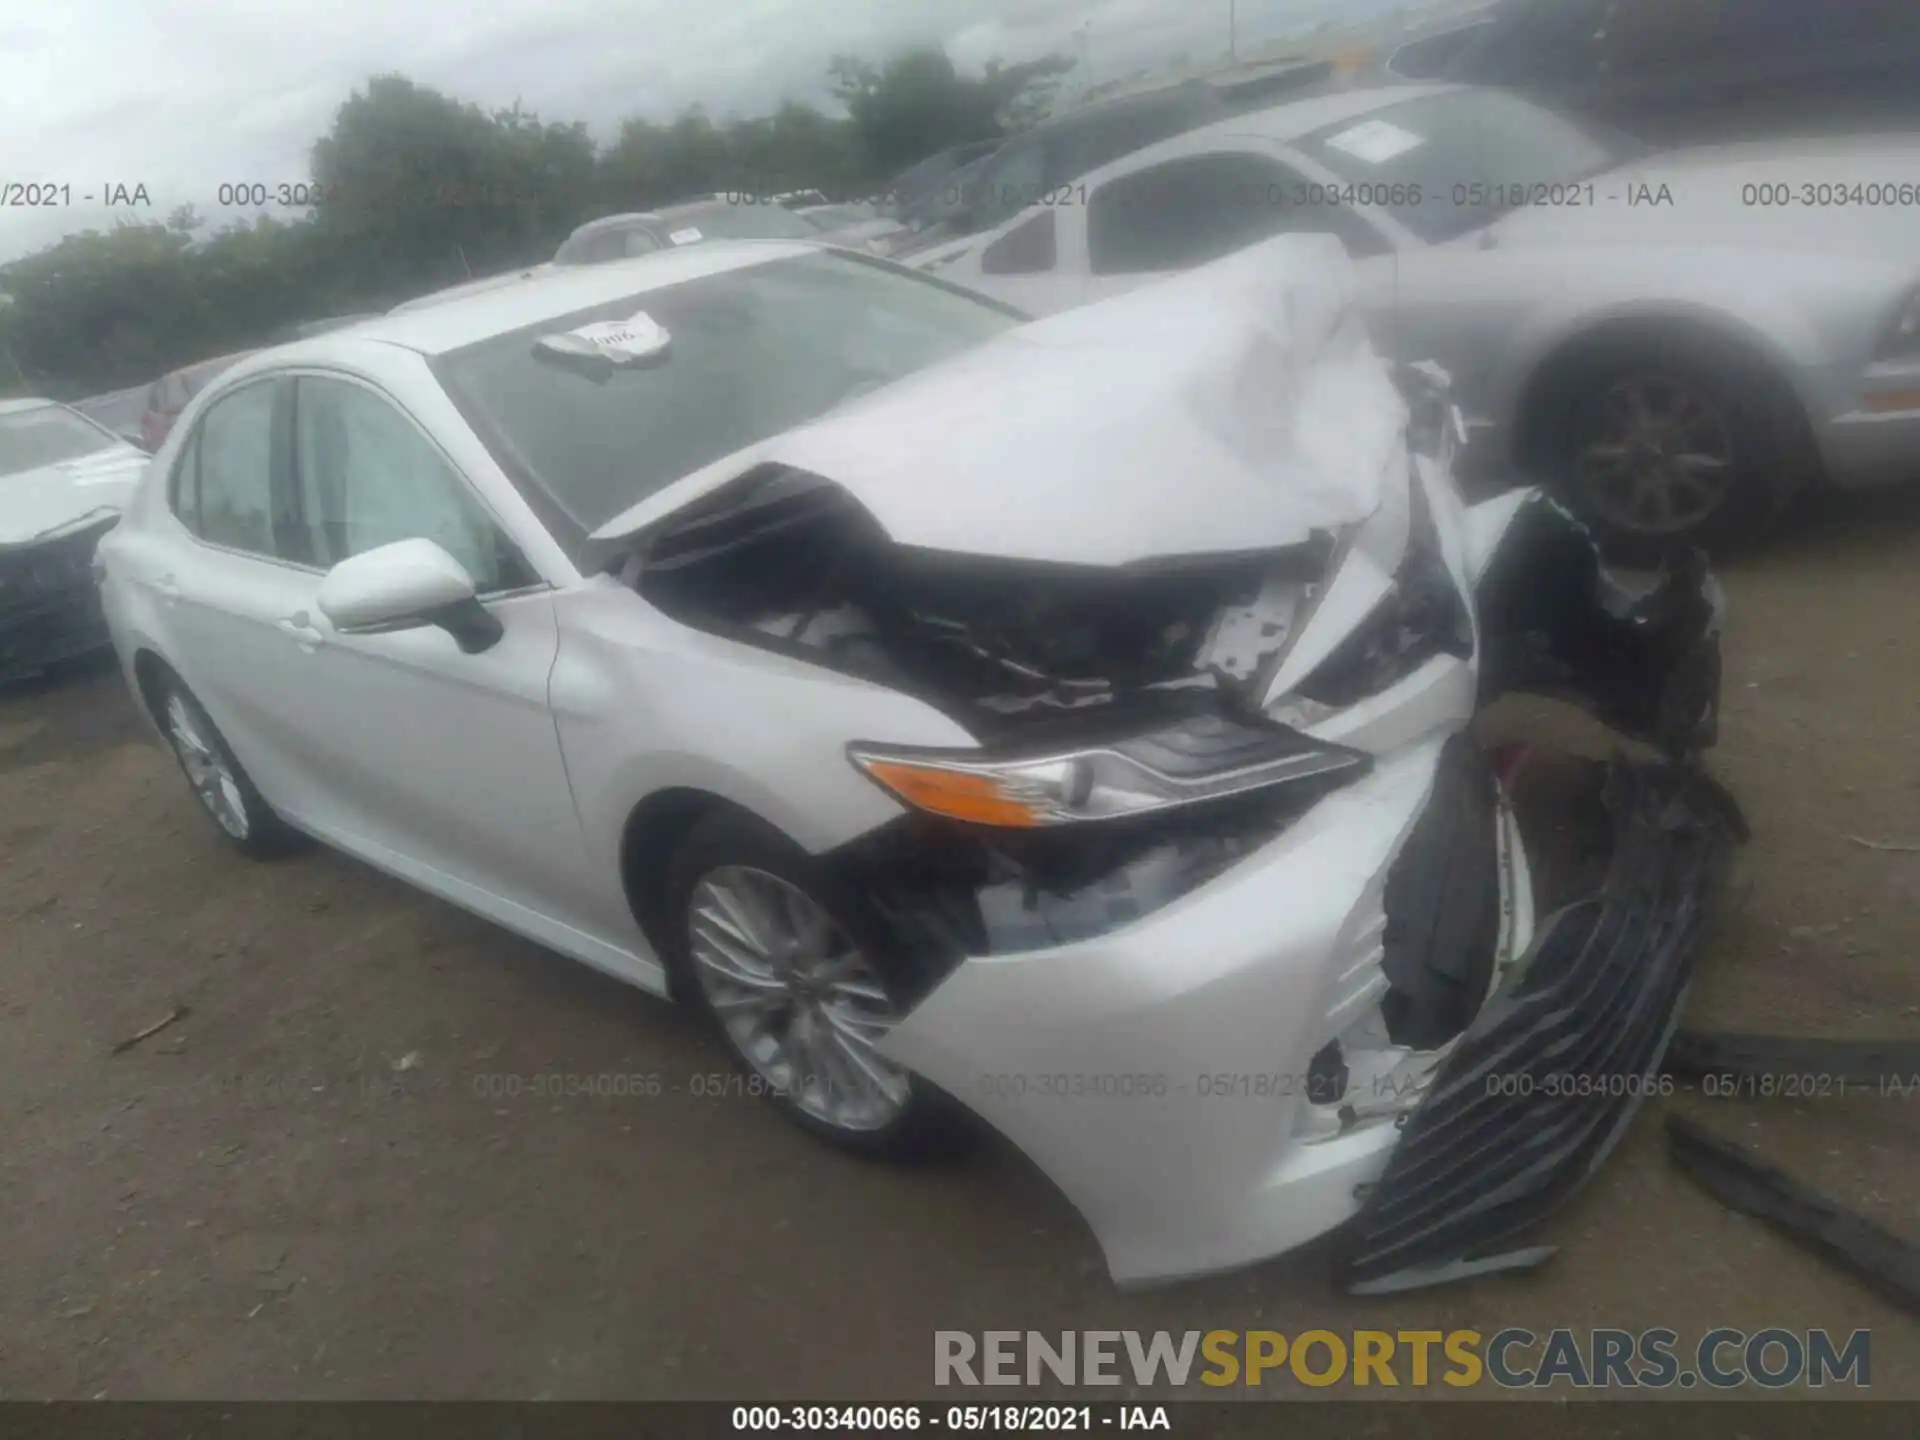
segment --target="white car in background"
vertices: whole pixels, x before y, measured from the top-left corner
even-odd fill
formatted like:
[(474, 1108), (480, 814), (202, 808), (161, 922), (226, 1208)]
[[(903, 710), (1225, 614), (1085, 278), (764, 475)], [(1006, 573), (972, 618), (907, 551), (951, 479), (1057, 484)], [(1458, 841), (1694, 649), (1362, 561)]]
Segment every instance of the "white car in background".
[(73, 408), (46, 398), (0, 400), (0, 684), (37, 676), (59, 662), (106, 650), (109, 641), (92, 570), (96, 544), (115, 523), (150, 460), (146, 453)]
[[(106, 608), (128, 681), (220, 830), (246, 854), (268, 856), (312, 835), (573, 958), (696, 1007), (772, 1102), (813, 1133), (858, 1151), (895, 1152), (933, 1143), (966, 1107), (1025, 1150), (1082, 1210), (1121, 1280), (1180, 1275), (1256, 1261), (1360, 1216), (1351, 1283), (1386, 1288), (1540, 1257), (1493, 1254), (1599, 1160), (1643, 1087), (1623, 1084), (1553, 1104), (1531, 1087), (1489, 1098), (1480, 1071), (1528, 1075), (1587, 1053), (1643, 1081), (1659, 1063), (1720, 848), (1719, 800), (1692, 757), (1714, 732), (1720, 606), (1704, 570), (1679, 572), (1639, 603), (1612, 588), (1578, 524), (1525, 493), (1468, 510), (1451, 486), (1445, 398), (1410, 377), (1411, 409), (1366, 340), (1337, 245), (1288, 238), (1136, 297), (1036, 324), (891, 264), (823, 245), (717, 242), (567, 271), (259, 354), (225, 374), (190, 406), (102, 554)], [(1666, 748), (1670, 760), (1614, 767), (1605, 796), (1619, 840), (1604, 886), (1537, 922), (1524, 842), (1493, 767), (1461, 733), (1484, 697), (1533, 683), (1585, 691), (1603, 719)]]
[(1920, 136), (1873, 136), (1721, 146), (1642, 156), (1637, 146), (1503, 92), (1461, 87), (1413, 86), (1333, 94), (1238, 117), (1130, 154), (987, 233), (911, 256), (908, 264), (1042, 314), (1109, 297), (1279, 233), (1331, 232), (1357, 261), (1370, 324), (1381, 347), (1402, 361), (1435, 360), (1448, 370), (1475, 434), (1474, 459), (1536, 475), (1613, 541), (1645, 551), (1759, 530), (1810, 480), (1850, 489), (1920, 478)]

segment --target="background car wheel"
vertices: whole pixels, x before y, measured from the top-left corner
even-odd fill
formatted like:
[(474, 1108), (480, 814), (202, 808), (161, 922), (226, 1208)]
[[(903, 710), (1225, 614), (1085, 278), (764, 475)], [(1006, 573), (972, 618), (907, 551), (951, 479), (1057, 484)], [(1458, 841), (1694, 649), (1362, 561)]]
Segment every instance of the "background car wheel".
[(177, 678), (169, 677), (157, 688), (156, 708), (159, 725), (198, 800), (224, 836), (238, 851), (255, 859), (275, 858), (305, 847), (308, 838), (285, 823), (265, 801), (198, 702)]
[(1794, 402), (1745, 356), (1704, 343), (1649, 343), (1588, 353), (1550, 386), (1541, 428), (1553, 488), (1562, 500), (1595, 529), (1610, 552), (1628, 560), (1652, 562), (1684, 546), (1725, 546), (1755, 538), (1775, 522), (1806, 478), (1807, 464)]
[(696, 824), (669, 864), (665, 912), (668, 947), (681, 994), (712, 1021), (741, 1069), (788, 1117), (812, 1133), (854, 1153), (898, 1158), (948, 1150), (961, 1133), (951, 1102), (929, 1084), (882, 1057), (875, 1045), (903, 1012), (899, 971), (858, 896), (836, 882), (824, 867), (777, 832), (743, 814), (723, 811)]

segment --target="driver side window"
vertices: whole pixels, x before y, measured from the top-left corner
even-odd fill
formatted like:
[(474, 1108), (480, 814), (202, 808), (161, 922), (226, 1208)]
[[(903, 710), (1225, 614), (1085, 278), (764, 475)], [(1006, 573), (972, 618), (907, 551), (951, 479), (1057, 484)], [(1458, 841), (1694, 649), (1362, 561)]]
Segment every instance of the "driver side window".
[(534, 581), (534, 573), (470, 492), (462, 478), (412, 421), (377, 393), (351, 382), (305, 377), (297, 380), (293, 429), (294, 476), (305, 549), (310, 562), (326, 569), (349, 557), (406, 538), (432, 539), (465, 567), (481, 593), (516, 588)]

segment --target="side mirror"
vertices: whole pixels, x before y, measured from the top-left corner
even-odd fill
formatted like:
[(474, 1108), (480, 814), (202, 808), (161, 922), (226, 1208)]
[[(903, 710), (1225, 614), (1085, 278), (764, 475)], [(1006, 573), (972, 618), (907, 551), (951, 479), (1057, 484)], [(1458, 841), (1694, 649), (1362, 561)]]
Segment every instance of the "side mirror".
[(116, 431), (117, 438), (130, 445), (143, 451), (149, 450), (144, 437), (138, 427), (125, 427)]
[(500, 621), (478, 601), (473, 580), (458, 561), (432, 540), (412, 537), (355, 555), (334, 566), (323, 579), (317, 597), (317, 606), (339, 632), (350, 634), (378, 634), (435, 625), (447, 631), (465, 654), (480, 653), (495, 644), (505, 632)]

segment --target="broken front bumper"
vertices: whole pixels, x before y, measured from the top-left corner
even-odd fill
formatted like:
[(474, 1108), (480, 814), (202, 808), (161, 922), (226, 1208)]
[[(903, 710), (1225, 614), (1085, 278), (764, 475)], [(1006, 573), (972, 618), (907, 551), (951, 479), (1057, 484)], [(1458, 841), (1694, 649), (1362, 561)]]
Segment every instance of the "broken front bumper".
[(1693, 968), (1696, 944), (1729, 842), (1745, 833), (1736, 811), (1714, 783), (1686, 765), (1615, 763), (1607, 772), (1604, 802), (1615, 832), (1612, 861), (1600, 890), (1547, 918), (1529, 952), (1453, 1046), (1423, 1106), (1407, 1120), (1403, 1139), (1353, 1225), (1345, 1266), (1348, 1287), (1361, 1294), (1412, 1288), (1469, 1274), (1536, 1264), (1553, 1252), (1544, 1246), (1498, 1254), (1500, 1244), (1562, 1203), (1596, 1170), (1657, 1080)]
[(1632, 1080), (1606, 1078), (1568, 1100), (1548, 1075), (1653, 1076), (1685, 986), (1704, 902), (1736, 820), (1685, 755), (1711, 738), (1718, 703), (1718, 594), (1703, 571), (1684, 570), (1640, 600), (1625, 595), (1601, 570), (1584, 531), (1549, 502), (1522, 499), (1470, 532), (1483, 700), (1511, 688), (1572, 693), (1619, 729), (1665, 748), (1674, 759), (1613, 770), (1613, 865), (1594, 898), (1561, 913), (1535, 939), (1530, 868), (1512, 811), (1476, 751), (1444, 730), (1378, 755), (1372, 772), (1332, 793), (1228, 870), (1144, 917), (1068, 944), (962, 959), (890, 1032), (886, 1053), (964, 1101), (1037, 1163), (1089, 1222), (1118, 1282), (1173, 1278), (1248, 1265), (1354, 1222), (1350, 1281), (1372, 1286), (1437, 1278), (1546, 1212), (1596, 1167), (1631, 1110)]

